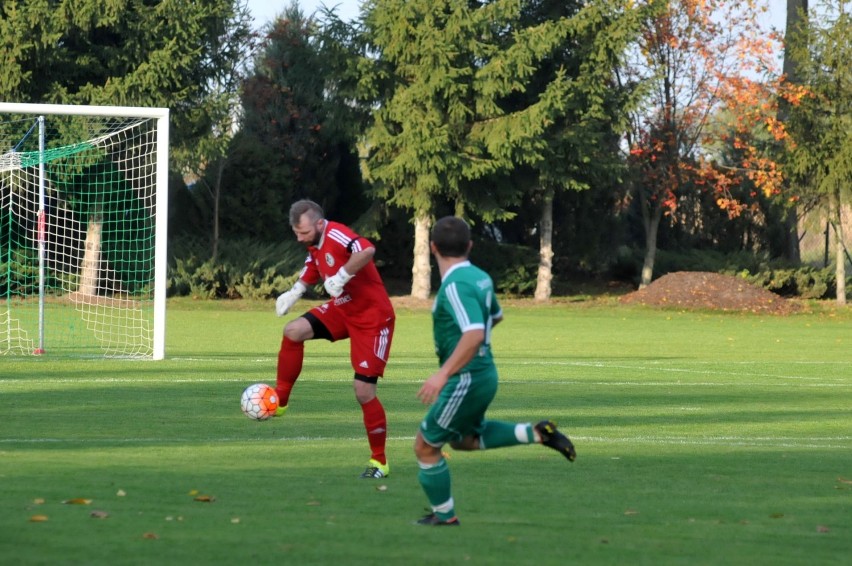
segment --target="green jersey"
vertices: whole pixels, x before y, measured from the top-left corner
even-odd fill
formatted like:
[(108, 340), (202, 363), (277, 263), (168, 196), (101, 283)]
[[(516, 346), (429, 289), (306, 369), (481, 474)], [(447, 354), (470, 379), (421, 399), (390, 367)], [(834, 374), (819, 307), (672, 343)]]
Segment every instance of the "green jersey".
[(452, 353), (464, 332), (483, 328), (485, 335), (484, 341), (475, 357), (458, 373), (467, 372), (475, 373), (482, 370), (495, 368), (491, 350), (491, 332), (494, 319), (502, 316), (502, 312), (494, 292), (492, 278), (485, 272), (467, 261), (453, 265), (443, 276), (442, 282), (432, 307), (433, 331), (436, 353), (442, 365)]

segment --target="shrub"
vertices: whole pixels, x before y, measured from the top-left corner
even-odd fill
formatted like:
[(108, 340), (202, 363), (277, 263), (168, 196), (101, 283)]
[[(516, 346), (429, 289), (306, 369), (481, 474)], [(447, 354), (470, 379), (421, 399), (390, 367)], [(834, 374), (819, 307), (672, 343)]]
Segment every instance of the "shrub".
[(782, 296), (791, 297), (797, 296), (808, 299), (819, 299), (832, 298), (836, 292), (836, 280), (834, 268), (819, 269), (809, 266), (804, 266), (796, 268), (769, 268), (753, 274), (743, 270), (740, 275), (750, 282), (774, 292)]
[(218, 258), (201, 260), (209, 251), (203, 242), (193, 239), (185, 239), (174, 242), (172, 251), (172, 259), (169, 264), (167, 293), (171, 296), (191, 296), (203, 299), (231, 299), (235, 298), (262, 299), (274, 298), (291, 287), (295, 281), (304, 261), (304, 249), (296, 242), (268, 243), (247, 239), (220, 242)]
[(535, 288), (537, 280), (538, 260), (538, 251), (525, 246), (498, 243), (490, 240), (476, 240), (471, 253), (471, 260), (478, 266), (489, 273), (493, 278), (496, 291), (501, 293), (519, 295), (530, 294)]

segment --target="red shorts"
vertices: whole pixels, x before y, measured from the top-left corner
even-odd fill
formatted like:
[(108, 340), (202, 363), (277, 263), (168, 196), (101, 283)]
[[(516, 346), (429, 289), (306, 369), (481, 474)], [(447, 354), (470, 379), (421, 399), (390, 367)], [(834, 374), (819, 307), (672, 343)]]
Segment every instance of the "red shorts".
[(388, 360), (394, 331), (395, 321), (394, 317), (389, 317), (374, 326), (357, 326), (351, 323), (339, 310), (329, 303), (312, 308), (309, 312), (324, 325), (331, 335), (331, 341), (336, 341), (348, 338), (350, 342), (350, 361), (355, 373), (368, 377), (382, 377)]

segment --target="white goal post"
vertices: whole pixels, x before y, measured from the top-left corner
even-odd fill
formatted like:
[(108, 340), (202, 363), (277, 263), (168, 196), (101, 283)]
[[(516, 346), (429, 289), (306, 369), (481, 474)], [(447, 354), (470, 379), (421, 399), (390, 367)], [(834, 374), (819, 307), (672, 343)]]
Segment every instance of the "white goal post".
[(165, 357), (168, 186), (169, 112), (167, 108), (0, 103), (0, 355), (33, 354), (161, 359)]

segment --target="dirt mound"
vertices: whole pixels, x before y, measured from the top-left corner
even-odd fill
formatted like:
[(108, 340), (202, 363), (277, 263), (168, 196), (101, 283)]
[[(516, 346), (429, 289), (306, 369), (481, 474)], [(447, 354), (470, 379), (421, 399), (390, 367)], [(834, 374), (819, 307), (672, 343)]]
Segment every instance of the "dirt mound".
[(796, 305), (767, 290), (749, 283), (741, 278), (709, 272), (676, 272), (662, 276), (646, 287), (623, 296), (620, 301), (625, 304), (639, 303), (650, 306), (671, 307), (691, 309), (711, 309), (727, 311), (743, 311), (772, 314), (787, 314), (796, 310)]

